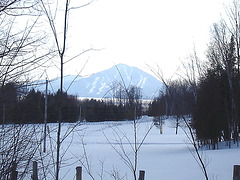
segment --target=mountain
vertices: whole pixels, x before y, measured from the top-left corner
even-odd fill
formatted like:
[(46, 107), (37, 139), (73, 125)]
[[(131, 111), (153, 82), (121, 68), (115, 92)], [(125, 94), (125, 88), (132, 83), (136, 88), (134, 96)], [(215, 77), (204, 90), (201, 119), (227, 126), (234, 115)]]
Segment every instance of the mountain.
[[(147, 73), (135, 67), (131, 67), (123, 64), (116, 65), (111, 68), (94, 74), (88, 77), (82, 77), (73, 75), (69, 75), (64, 77), (64, 84), (63, 86), (65, 91), (72, 95), (77, 95), (78, 97), (95, 98), (112, 97), (112, 92), (111, 90), (114, 84), (119, 84), (119, 83), (123, 85), (123, 80), (126, 87), (133, 85), (141, 88), (142, 92), (143, 99), (152, 99), (153, 97), (158, 95), (158, 91), (163, 87), (163, 83), (158, 80), (154, 77)], [(60, 82), (60, 78), (50, 81), (49, 90), (51, 92), (56, 92), (59, 88)], [(46, 85), (41, 85), (35, 88), (38, 90), (44, 91)], [(39, 84), (43, 83), (45, 81), (41, 81)]]

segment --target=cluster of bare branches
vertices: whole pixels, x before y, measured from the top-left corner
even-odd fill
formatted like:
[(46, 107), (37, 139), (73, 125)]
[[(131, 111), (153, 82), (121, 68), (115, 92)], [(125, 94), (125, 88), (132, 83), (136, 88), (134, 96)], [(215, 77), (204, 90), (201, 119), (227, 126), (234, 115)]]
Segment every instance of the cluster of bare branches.
[[(34, 11), (33, 7), (38, 3), (37, 0), (28, 1), (22, 0), (2, 0), (0, 3), (0, 75), (0, 87), (3, 88), (7, 83), (12, 82), (20, 84), (35, 76), (30, 76), (30, 73), (36, 69), (43, 66), (47, 61), (47, 60), (53, 56), (53, 51), (44, 51), (43, 46), (44, 39), (43, 32), (36, 29), (40, 15)], [(41, 133), (42, 129), (37, 125), (4, 125), (3, 123), (0, 133), (0, 149), (1, 163), (0, 161), (1, 170), (0, 175), (2, 179), (9, 179), (11, 175), (11, 171), (13, 166), (18, 169), (18, 179), (31, 178), (32, 164), (32, 159), (41, 157), (36, 155), (41, 145), (41, 137), (37, 136)], [(3, 113), (3, 117), (1, 117), (2, 123), (4, 122), (4, 114), (6, 106), (5, 106), (2, 98), (3, 105), (1, 110)], [(37, 53), (38, 51), (42, 52)]]
[(46, 36), (44, 31), (38, 28), (40, 22), (39, 21), (41, 14), (35, 11), (33, 7), (39, 2), (36, 0), (31, 1), (17, 0), (2, 0), (0, 6), (0, 18), (1, 16), (0, 26), (0, 85), (4, 86), (6, 82), (17, 82), (30, 79), (35, 76), (30, 76), (30, 72), (31, 72), (41, 67), (46, 64), (48, 60), (54, 56), (54, 50), (48, 49), (44, 47), (45, 41)]
[(0, 164), (1, 169), (0, 173), (1, 179), (9, 179), (12, 173), (12, 167), (15, 165), (18, 171), (18, 179), (23, 179), (31, 177), (32, 167), (32, 162), (34, 158), (38, 159), (40, 156), (36, 157), (36, 153), (37, 154), (41, 145), (41, 138), (38, 137), (41, 132), (42, 128), (38, 125), (6, 125), (1, 129), (0, 136), (0, 155), (1, 159)]
[[(150, 124), (146, 129), (145, 133), (141, 138), (138, 134), (138, 133), (140, 126), (140, 121), (136, 119), (132, 121), (133, 129), (133, 135), (134, 136), (130, 137), (126, 133), (119, 128), (117, 126), (112, 128), (113, 132), (113, 134), (112, 138), (108, 137), (103, 131), (103, 133), (108, 143), (112, 148), (119, 156), (120, 158), (129, 169), (133, 176), (133, 180), (137, 180), (138, 168), (138, 159), (140, 150), (145, 141), (147, 137), (154, 125), (153, 121)], [(126, 147), (130, 147), (131, 151), (129, 153)]]

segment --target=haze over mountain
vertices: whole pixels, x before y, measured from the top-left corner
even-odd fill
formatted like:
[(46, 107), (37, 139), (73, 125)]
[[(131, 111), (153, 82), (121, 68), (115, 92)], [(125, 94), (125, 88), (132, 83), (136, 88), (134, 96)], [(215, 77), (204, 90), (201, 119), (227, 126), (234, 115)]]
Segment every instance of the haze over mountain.
[[(113, 93), (112, 94), (112, 90), (113, 84), (119, 84), (119, 83), (123, 85), (123, 80), (127, 88), (132, 85), (139, 87), (142, 91), (142, 95), (143, 99), (152, 99), (153, 97), (158, 95), (159, 89), (163, 88), (163, 83), (161, 82), (151, 75), (135, 67), (130, 67), (126, 65), (122, 64), (118, 64), (118, 65), (106, 70), (99, 72), (88, 77), (84, 77), (72, 75), (64, 76), (64, 91), (67, 91), (68, 94), (75, 95), (79, 97), (94, 98), (111, 98)], [(49, 89), (50, 93), (55, 92), (59, 89), (60, 83), (60, 78), (50, 81)], [(46, 85), (42, 85), (35, 88), (41, 91), (44, 91)], [(45, 81), (40, 81), (43, 82)]]

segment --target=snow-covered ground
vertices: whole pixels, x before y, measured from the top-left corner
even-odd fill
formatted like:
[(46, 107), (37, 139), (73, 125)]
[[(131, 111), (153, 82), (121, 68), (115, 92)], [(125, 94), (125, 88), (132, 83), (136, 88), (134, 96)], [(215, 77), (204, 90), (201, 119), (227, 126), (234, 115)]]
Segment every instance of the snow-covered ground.
[[(77, 126), (72, 134), (66, 139), (64, 141), (62, 145), (64, 149), (70, 144), (71, 144), (64, 158), (67, 161), (63, 161), (63, 167), (60, 172), (62, 179), (74, 179), (75, 171), (76, 166), (81, 166), (79, 159), (83, 158), (84, 148), (87, 155), (90, 169), (93, 176), (97, 179), (101, 179), (99, 175), (102, 171), (104, 180), (113, 179), (110, 175), (113, 172), (118, 172), (122, 176), (129, 180), (133, 179), (132, 173), (128, 167), (117, 153), (111, 146), (108, 141), (120, 152), (121, 148), (119, 138), (121, 138), (122, 146), (130, 158), (133, 160), (133, 152), (130, 144), (133, 144), (134, 140), (134, 133), (132, 121), (124, 121), (122, 122), (113, 122), (91, 123), (87, 123)], [(186, 136), (180, 128), (177, 135), (175, 134), (174, 121), (173, 119), (166, 119), (163, 128), (163, 134), (160, 134), (159, 128), (154, 125), (140, 149), (138, 159), (138, 170), (145, 170), (145, 179), (148, 180), (200, 180), (204, 179), (203, 173), (198, 165), (191, 152), (193, 149)], [(201, 150), (202, 157), (207, 165), (207, 171), (211, 180), (228, 180), (232, 179), (233, 169), (233, 165), (240, 164), (240, 148), (234, 147), (231, 149), (222, 146), (220, 150)], [(152, 123), (152, 118), (144, 117), (137, 123), (137, 138), (139, 143), (144, 136)], [(91, 179), (83, 167), (83, 180), (89, 180)], [(63, 131), (70, 125), (64, 124), (62, 127)], [(50, 129), (54, 128), (54, 124), (50, 125)]]

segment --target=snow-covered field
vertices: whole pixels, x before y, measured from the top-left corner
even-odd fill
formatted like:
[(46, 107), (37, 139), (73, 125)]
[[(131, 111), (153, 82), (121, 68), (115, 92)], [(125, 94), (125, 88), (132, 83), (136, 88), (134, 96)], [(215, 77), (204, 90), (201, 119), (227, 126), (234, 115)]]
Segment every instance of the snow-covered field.
[[(119, 151), (120, 151), (122, 146), (129, 157), (133, 160), (133, 152), (130, 144), (133, 144), (134, 140), (134, 133), (132, 121), (125, 121), (121, 122), (113, 122), (91, 123), (87, 123), (77, 126), (72, 134), (65, 139), (62, 145), (64, 149), (70, 144), (71, 144), (64, 157), (63, 166), (60, 172), (62, 179), (74, 179), (76, 166), (81, 166), (80, 159), (87, 164), (83, 157), (84, 149), (87, 155), (90, 169), (93, 176), (97, 179), (101, 179), (99, 175), (103, 174), (103, 180), (113, 179), (110, 174), (117, 172), (126, 179), (130, 180), (133, 179), (132, 173), (128, 167), (117, 153), (111, 146), (108, 141)], [(175, 134), (174, 121), (173, 119), (166, 119), (163, 128), (163, 134), (160, 134), (160, 130), (154, 125), (140, 149), (138, 159), (138, 170), (145, 170), (145, 180), (201, 180), (205, 178), (198, 164), (191, 153), (192, 147), (183, 131), (180, 128), (177, 135)], [(217, 150), (201, 150), (202, 156), (207, 166), (208, 175), (211, 180), (228, 180), (232, 179), (233, 169), (233, 164), (240, 164), (240, 148), (234, 147), (230, 149), (221, 145), (221, 149)], [(143, 119), (139, 120), (137, 127), (137, 138), (139, 143), (144, 136), (152, 123), (152, 118), (148, 117), (143, 117)], [(91, 179), (83, 167), (83, 180), (89, 180)], [(67, 126), (65, 123), (62, 127), (63, 133)], [(119, 138), (121, 138), (121, 147), (119, 144)], [(53, 123), (50, 127), (50, 129), (54, 127)]]

